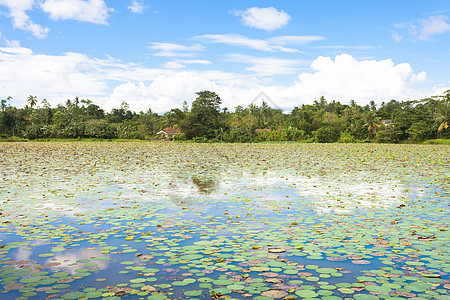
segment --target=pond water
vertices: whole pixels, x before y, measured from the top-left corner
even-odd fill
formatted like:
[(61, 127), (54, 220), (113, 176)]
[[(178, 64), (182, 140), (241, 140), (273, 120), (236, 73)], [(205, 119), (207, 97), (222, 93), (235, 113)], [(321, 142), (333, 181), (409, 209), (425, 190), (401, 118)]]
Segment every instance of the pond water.
[(217, 144), (137, 143), (80, 143), (2, 143), (0, 147), (0, 299), (7, 299), (363, 299), (450, 299), (450, 212), (450, 147), (413, 145)]

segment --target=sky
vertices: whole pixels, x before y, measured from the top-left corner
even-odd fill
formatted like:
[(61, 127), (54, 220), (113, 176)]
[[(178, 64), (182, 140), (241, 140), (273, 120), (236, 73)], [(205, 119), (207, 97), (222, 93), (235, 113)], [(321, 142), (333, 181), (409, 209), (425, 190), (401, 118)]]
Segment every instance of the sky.
[(271, 99), (262, 99), (286, 110), (313, 102), (323, 96), (329, 101), (334, 100), (347, 104), (353, 99), (362, 106), (374, 100), (378, 104), (392, 100), (415, 100), (441, 94), (450, 88), (450, 0), (388, 0), (368, 1), (346, 0), (211, 1), (151, 0), (0, 0), (0, 98), (13, 97), (9, 104), (20, 107), (24, 106), (29, 95), (36, 96), (39, 101), (46, 99), (53, 107), (75, 97), (88, 99), (108, 110), (119, 107), (124, 100), (136, 112), (149, 110), (162, 113), (174, 108), (181, 108), (184, 101), (190, 104), (196, 97), (196, 92), (207, 90), (216, 92), (222, 98), (222, 106), (233, 110), (237, 105), (246, 106), (261, 99), (254, 99), (263, 92)]

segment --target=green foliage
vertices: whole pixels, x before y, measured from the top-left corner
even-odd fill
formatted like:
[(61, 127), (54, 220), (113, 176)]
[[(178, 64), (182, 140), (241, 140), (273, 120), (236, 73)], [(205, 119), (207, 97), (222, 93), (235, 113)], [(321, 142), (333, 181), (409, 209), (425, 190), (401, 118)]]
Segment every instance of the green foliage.
[(377, 107), (374, 102), (365, 106), (360, 106), (353, 100), (347, 105), (334, 100), (328, 101), (323, 97), (310, 104), (304, 104), (295, 108), (289, 113), (285, 113), (280, 109), (271, 108), (265, 101), (259, 106), (253, 103), (246, 107), (237, 106), (234, 112), (220, 107), (222, 100), (216, 93), (209, 91), (200, 91), (190, 107), (184, 102), (182, 109), (175, 108), (161, 115), (148, 110), (138, 114), (130, 110), (128, 104), (124, 101), (119, 108), (114, 108), (108, 113), (88, 99), (75, 98), (53, 108), (45, 98), (40, 103), (36, 96), (29, 96), (25, 108), (17, 108), (8, 104), (12, 97), (0, 100), (0, 138), (6, 138), (18, 136), (32, 140), (39, 139), (148, 139), (160, 139), (155, 134), (164, 128), (171, 127), (182, 132), (173, 138), (178, 141), (184, 140), (230, 142), (244, 143), (289, 141), (326, 143), (331, 142), (352, 143), (361, 141), (384, 143), (420, 143), (432, 139), (450, 139), (450, 90), (441, 95), (413, 101), (402, 101), (392, 100)]
[(194, 137), (192, 140), (192, 142), (197, 143), (207, 143), (208, 141), (208, 139), (206, 137), (202, 136), (200, 137)]
[(400, 131), (393, 127), (388, 127), (381, 131), (378, 131), (376, 135), (375, 140), (378, 143), (398, 143), (399, 141), (397, 134)]
[(450, 139), (433, 139), (435, 140), (431, 140), (425, 141), (425, 144), (443, 145), (450, 145)]
[(36, 139), (43, 138), (45, 137), (42, 128), (42, 126), (37, 124), (35, 124), (27, 127), (23, 134), (23, 137), (29, 139)]
[(357, 141), (350, 133), (346, 132), (342, 132), (338, 141), (338, 142), (343, 143), (356, 143)]
[(208, 91), (197, 92), (198, 97), (193, 101), (191, 110), (182, 124), (182, 128), (185, 133), (187, 138), (191, 139), (195, 137), (215, 138), (215, 132), (219, 127), (220, 109), (221, 99), (216, 93)]
[(179, 134), (178, 134), (174, 136), (174, 140), (177, 141), (185, 141), (186, 139), (186, 135), (183, 133)]
[(340, 136), (338, 131), (334, 128), (328, 127), (321, 127), (314, 133), (315, 141), (315, 142), (320, 143), (331, 143), (336, 142), (338, 141)]
[(413, 123), (407, 131), (410, 137), (410, 140), (414, 142), (420, 142), (425, 140), (432, 135), (431, 127), (429, 127), (427, 123), (424, 121), (418, 121), (420, 122)]

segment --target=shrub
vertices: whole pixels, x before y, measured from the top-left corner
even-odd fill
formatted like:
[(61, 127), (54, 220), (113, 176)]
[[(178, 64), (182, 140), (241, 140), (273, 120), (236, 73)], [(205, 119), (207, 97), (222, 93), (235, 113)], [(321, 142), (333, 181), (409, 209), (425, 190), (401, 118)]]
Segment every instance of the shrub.
[(202, 136), (200, 137), (195, 137), (191, 140), (195, 143), (207, 143), (208, 141), (208, 139), (206, 137)]
[(346, 132), (342, 132), (341, 134), (338, 142), (341, 143), (354, 143), (358, 141), (350, 134), (351, 133)]
[(174, 140), (177, 141), (185, 141), (186, 139), (186, 135), (183, 133), (179, 134), (178, 134), (174, 136)]
[(335, 129), (331, 127), (322, 127), (315, 131), (314, 138), (315, 136), (315, 142), (320, 143), (330, 143), (337, 142), (339, 139), (339, 132)]
[(43, 132), (40, 124), (34, 124), (26, 127), (25, 131), (23, 132), (23, 136), (28, 139), (35, 139), (44, 138)]

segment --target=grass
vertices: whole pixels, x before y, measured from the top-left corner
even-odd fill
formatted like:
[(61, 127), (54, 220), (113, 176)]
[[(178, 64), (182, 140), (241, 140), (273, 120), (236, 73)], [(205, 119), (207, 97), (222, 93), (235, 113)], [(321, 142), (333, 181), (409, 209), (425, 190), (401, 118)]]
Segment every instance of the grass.
[(111, 139), (91, 138), (74, 138), (70, 139), (63, 138), (65, 139), (51, 138), (45, 138), (47, 139), (42, 139), (28, 140), (31, 142), (146, 142), (146, 140), (130, 139)]
[(26, 142), (29, 140), (27, 139), (26, 139), (18, 137), (10, 137), (6, 138), (0, 138), (0, 142)]
[(424, 144), (441, 145), (450, 145), (450, 139), (435, 139), (433, 140), (428, 140), (424, 142)]
[[(0, 142), (64, 142), (148, 142), (153, 140), (127, 139), (112, 139), (90, 138), (51, 138), (37, 139), (31, 140), (19, 137), (8, 137), (6, 138), (0, 138)], [(422, 142), (417, 142), (405, 141), (400, 144), (417, 144), (440, 145), (450, 145), (450, 139), (433, 139)], [(259, 143), (266, 144), (291, 143), (312, 143), (316, 142), (312, 139), (306, 139), (308, 140), (294, 141), (264, 141)], [(366, 143), (371, 141), (365, 140), (357, 140), (352, 143)], [(220, 141), (210, 141), (206, 140), (205, 143), (227, 143)], [(175, 141), (183, 143), (189, 142), (195, 142), (193, 141)], [(342, 143), (341, 141), (336, 143)]]

